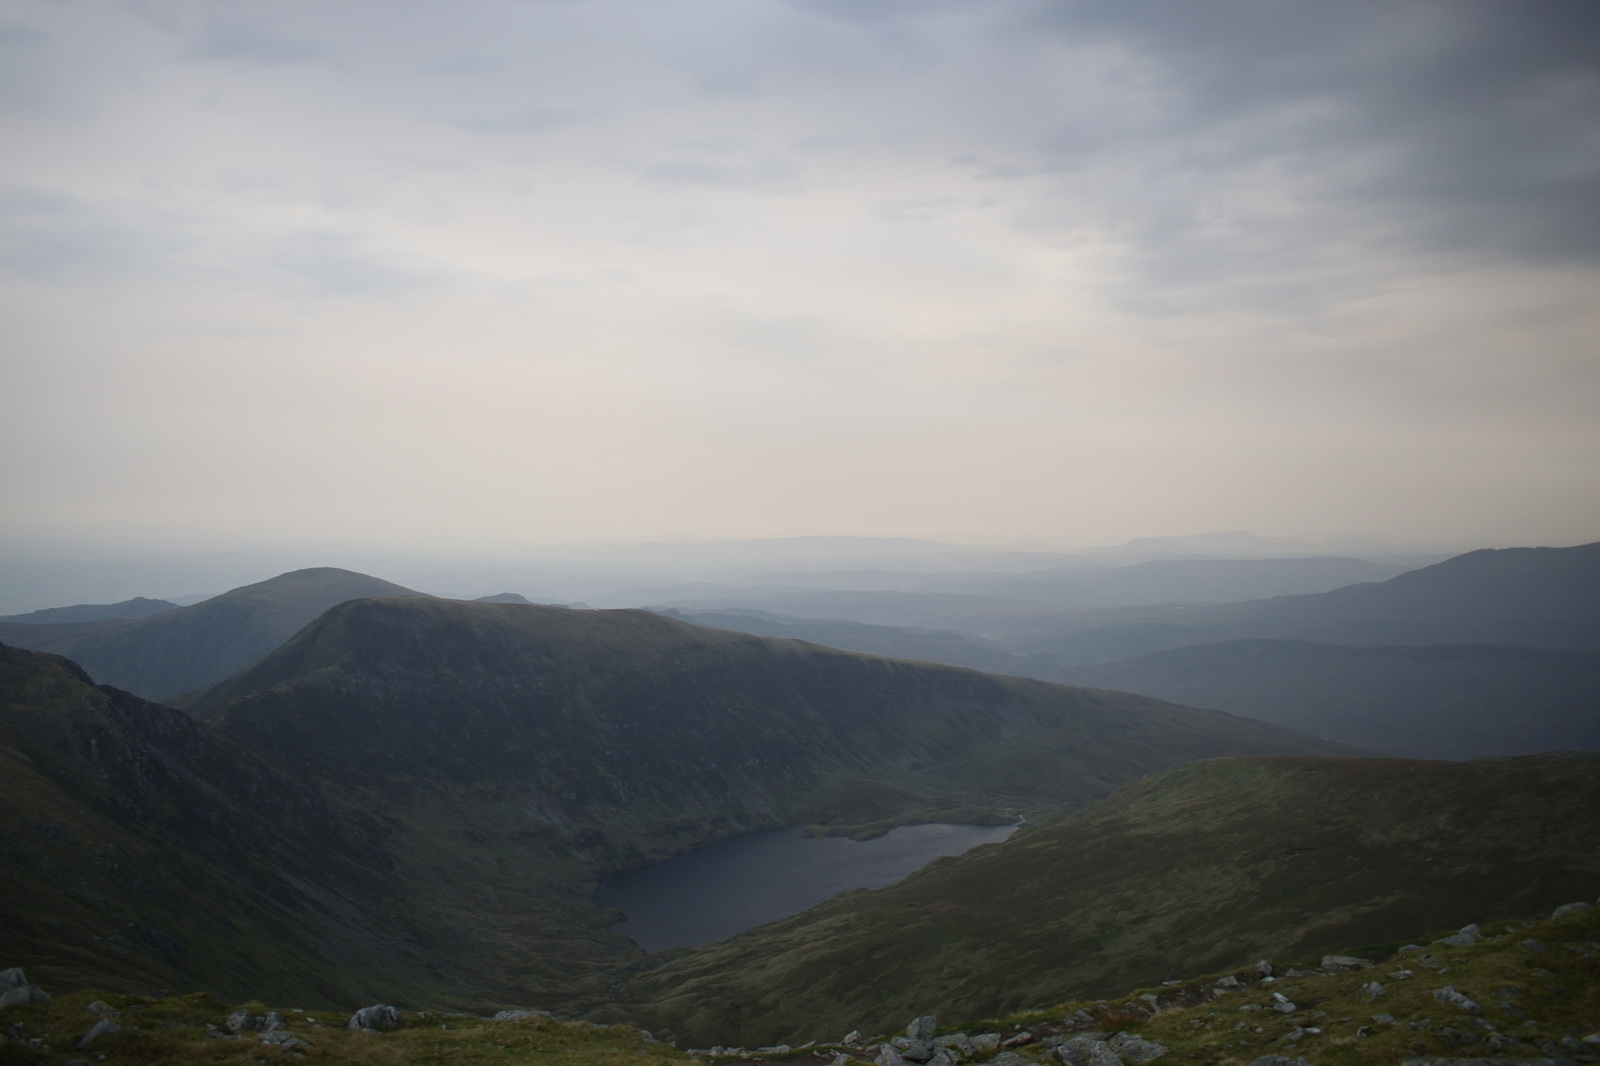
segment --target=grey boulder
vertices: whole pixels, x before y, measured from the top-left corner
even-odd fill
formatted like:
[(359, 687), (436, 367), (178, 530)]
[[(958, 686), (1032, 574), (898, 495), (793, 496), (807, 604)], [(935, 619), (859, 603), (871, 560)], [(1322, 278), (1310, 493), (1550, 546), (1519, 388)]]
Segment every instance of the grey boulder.
[(108, 1018), (101, 1018), (78, 1043), (79, 1048), (85, 1047), (102, 1035), (124, 1032), (125, 1029)]
[(1120, 1032), (1106, 1043), (1127, 1066), (1141, 1066), (1158, 1058), (1166, 1053), (1168, 1049), (1165, 1045), (1144, 1038), (1130, 1032)]
[(496, 1013), (491, 1020), (496, 1021), (514, 1021), (529, 1018), (537, 1018), (550, 1019), (554, 1017), (549, 1011), (516, 1009), (514, 1010), (503, 1010)]
[(1482, 939), (1481, 929), (1475, 924), (1470, 924), (1461, 929), (1457, 934), (1443, 939), (1437, 942), (1451, 947), (1470, 947)]
[(1432, 996), (1438, 1003), (1454, 1006), (1461, 1010), (1470, 1014), (1477, 1015), (1483, 1013), (1480, 1005), (1452, 986), (1448, 985), (1443, 988), (1433, 991)]
[(1122, 1066), (1122, 1060), (1106, 1041), (1086, 1035), (1079, 1035), (1071, 1038), (1057, 1046), (1056, 1052), (1065, 1066)]
[(915, 1018), (907, 1025), (905, 1037), (912, 1040), (930, 1040), (934, 1037), (937, 1021), (937, 1015), (930, 1014)]
[(1575, 902), (1556, 908), (1552, 914), (1552, 919), (1558, 919), (1587, 910), (1592, 909), (1592, 905), (1586, 902)]
[(347, 1024), (347, 1028), (379, 1031), (397, 1028), (400, 1023), (399, 1012), (392, 1006), (380, 1004), (362, 1008), (353, 1015)]

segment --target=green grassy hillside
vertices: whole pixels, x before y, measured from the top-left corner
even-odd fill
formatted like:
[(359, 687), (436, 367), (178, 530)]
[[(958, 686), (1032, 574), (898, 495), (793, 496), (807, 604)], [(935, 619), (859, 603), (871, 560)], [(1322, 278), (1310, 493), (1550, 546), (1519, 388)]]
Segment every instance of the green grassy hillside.
[(200, 603), (129, 621), (100, 621), (47, 626), (0, 624), (0, 643), (67, 656), (87, 671), (98, 683), (113, 685), (150, 700), (164, 700), (219, 681), (261, 659), (334, 604), (361, 597), (422, 595), (386, 581), (335, 568), (314, 568), (287, 573), (257, 584), (241, 587)]
[(1410, 757), (1469, 758), (1600, 747), (1600, 654), (1496, 646), (1390, 647), (1342, 647), (1297, 641), (1257, 640), (1197, 645), (1079, 669), (1065, 675), (1072, 682), (1140, 693), (1188, 705), (1218, 708), (1306, 733)]
[(1600, 762), (1588, 754), (1458, 763), (1285, 758), (1211, 761), (1177, 768), (1130, 784), (1080, 815), (935, 864), (892, 888), (851, 893), (792, 918), (711, 945), (667, 953), (620, 991), (617, 1005), (645, 1025), (699, 1045), (713, 1040), (750, 1046), (850, 1030), (887, 1031), (920, 1012), (976, 1017), (1047, 1005), (1072, 996), (1097, 995), (1260, 959), (1312, 959), (1362, 944), (1381, 944), (1497, 914), (1526, 914), (1596, 894), (1600, 872)]

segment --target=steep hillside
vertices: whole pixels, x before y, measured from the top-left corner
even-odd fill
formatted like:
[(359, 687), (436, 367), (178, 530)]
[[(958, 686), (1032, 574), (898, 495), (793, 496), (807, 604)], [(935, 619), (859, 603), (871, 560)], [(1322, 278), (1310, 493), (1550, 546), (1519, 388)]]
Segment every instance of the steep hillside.
[(274, 769), (177, 711), (94, 685), (73, 664), (61, 658), (0, 646), (0, 797), (0, 941), (6, 958), (51, 981), (118, 988), (205, 987), (236, 996), (261, 987), (312, 1001), (336, 999), (345, 991), (392, 992), (405, 984), (376, 976), (407, 968), (395, 958), (407, 950), (394, 928), (377, 937), (369, 907), (383, 893), (388, 867), (379, 824), (328, 802), (316, 788)]
[(198, 604), (127, 622), (93, 622), (47, 627), (13, 624), (0, 627), (0, 640), (13, 646), (65, 655), (81, 666), (100, 683), (113, 685), (148, 699), (163, 700), (214, 683), (261, 659), (330, 607), (352, 599), (376, 596), (418, 596), (423, 595), (385, 581), (336, 568), (316, 568), (296, 571), (234, 590)]
[(84, 604), (38, 610), (23, 614), (0, 616), (0, 623), (54, 624), (137, 619), (175, 609), (179, 605), (163, 600), (136, 597), (116, 604)]
[(1135, 692), (1189, 705), (1218, 708), (1307, 733), (1404, 756), (1457, 759), (1600, 747), (1600, 654), (1496, 646), (1346, 647), (1277, 640), (1253, 640), (1196, 645), (1078, 669), (1065, 675), (1073, 683)]
[(646, 1027), (690, 1041), (754, 1045), (800, 1041), (835, 1031), (890, 1032), (920, 1012), (980, 1018), (1260, 960), (1307, 959), (1464, 925), (1487, 914), (1533, 915), (1574, 899), (1592, 898), (1600, 880), (1600, 761), (1588, 754), (1457, 763), (1287, 758), (1212, 761), (1177, 768), (1131, 784), (1081, 815), (933, 865), (889, 889), (853, 892), (794, 917), (705, 947), (672, 952), (620, 990), (617, 1007)]
[(582, 611), (526, 605), (412, 599), (360, 600), (334, 608), (266, 660), (190, 700), (185, 707), (239, 742), (329, 774), (515, 783), (526, 805), (593, 828), (609, 849), (607, 862), (629, 865), (722, 832), (803, 820), (860, 828), (906, 820), (986, 816), (1001, 808), (1075, 808), (1105, 794), (1124, 781), (1175, 763), (1220, 754), (1351, 751), (1234, 716), (1196, 711), (1119, 693), (1091, 692), (928, 664), (909, 663), (689, 625), (643, 611)]

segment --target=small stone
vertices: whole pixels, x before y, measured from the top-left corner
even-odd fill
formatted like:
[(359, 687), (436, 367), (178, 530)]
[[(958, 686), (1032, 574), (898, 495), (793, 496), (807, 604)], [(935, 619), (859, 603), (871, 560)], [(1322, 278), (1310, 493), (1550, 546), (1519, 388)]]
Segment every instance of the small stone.
[(903, 1066), (904, 1061), (899, 1051), (893, 1044), (885, 1043), (879, 1047), (878, 1055), (875, 1061), (880, 1066)]
[(87, 1006), (86, 1010), (93, 1013), (113, 1015), (119, 1013), (108, 1004), (103, 1001), (97, 1000)]
[(0, 993), (7, 992), (14, 988), (26, 986), (28, 983), (21, 968), (14, 967), (0, 971)]
[(842, 1052), (836, 1052), (832, 1060), (830, 1061), (829, 1066), (847, 1066), (852, 1061), (850, 1056), (846, 1053)]
[(1034, 1042), (1036, 1038), (1032, 1031), (1023, 1030), (1001, 1041), (1001, 1047), (1006, 1048), (1012, 1048), (1022, 1046)]
[(899, 1051), (903, 1059), (922, 1063), (928, 1062), (934, 1056), (935, 1048), (931, 1040), (921, 1039), (897, 1038), (892, 1042)]
[(1373, 1023), (1392, 1025), (1396, 1024), (1396, 1020), (1392, 1014), (1384, 1013), (1379, 1013), (1371, 1016)]
[(960, 1060), (959, 1055), (949, 1048), (938, 1048), (928, 1061), (926, 1066), (957, 1066)]
[(859, 1030), (851, 1030), (839, 1043), (843, 1045), (853, 1045), (859, 1043), (861, 1036)]
[(1452, 986), (1447, 985), (1443, 988), (1433, 991), (1432, 995), (1435, 1000), (1440, 1003), (1454, 1006), (1461, 1010), (1473, 1015), (1482, 1014), (1481, 1006)]
[(346, 1028), (367, 1030), (378, 1032), (397, 1028), (401, 1021), (398, 1011), (392, 1006), (380, 1004), (362, 1008), (352, 1015)]
[(86, 1047), (97, 1038), (103, 1035), (124, 1032), (124, 1028), (107, 1018), (101, 1018), (77, 1044), (79, 1048)]
[(1064, 1020), (1064, 1024), (1079, 1025), (1087, 1025), (1091, 1026), (1095, 1024), (1095, 1017), (1083, 1009), (1079, 1009)]
[(270, 1046), (274, 1045), (286, 1051), (301, 1047), (310, 1047), (307, 1042), (294, 1036), (285, 1029), (280, 1028), (262, 1032), (259, 1038), (260, 1044)]
[(229, 1015), (224, 1024), (228, 1031), (236, 1035), (242, 1032), (259, 1028), (257, 1021), (247, 1009), (242, 1008)]
[(998, 1049), (1001, 1039), (1001, 1033), (983, 1033), (970, 1037), (970, 1041), (977, 1053), (981, 1054), (994, 1052)]
[(1558, 919), (1566, 917), (1573, 914), (1592, 909), (1593, 905), (1586, 902), (1576, 902), (1561, 906), (1555, 909), (1552, 914), (1552, 919)]
[(1281, 1055), (1267, 1055), (1252, 1061), (1248, 1066), (1309, 1066), (1305, 1058), (1292, 1058)]
[(1372, 981), (1360, 986), (1360, 991), (1370, 999), (1374, 999), (1382, 997), (1386, 995), (1386, 990), (1382, 984), (1376, 981)]
[(1396, 954), (1397, 957), (1411, 952), (1423, 950), (1422, 945), (1412, 944), (1408, 944), (1397, 949)]
[(1231, 990), (1235, 990), (1241, 988), (1241, 984), (1237, 978), (1230, 974), (1219, 978), (1215, 983), (1214, 987), (1218, 989)]
[(780, 1045), (757, 1047), (756, 1052), (760, 1054), (788, 1055), (792, 1050), (789, 1045), (782, 1044)]
[(1273, 967), (1267, 961), (1263, 960), (1255, 964), (1254, 969), (1264, 976), (1272, 976), (1273, 972)]
[(1408, 980), (1413, 979), (1415, 975), (1411, 970), (1405, 969), (1401, 969), (1392, 972), (1388, 975), (1394, 980)]
[(514, 1009), (512, 1010), (503, 1010), (496, 1013), (491, 1020), (496, 1021), (513, 1021), (531, 1018), (553, 1019), (553, 1015), (549, 1011), (535, 1010)]
[(1543, 953), (1547, 950), (1544, 945), (1535, 939), (1527, 939), (1521, 942), (1523, 946), (1528, 948), (1534, 951)]
[(908, 1024), (906, 1031), (907, 1038), (914, 1040), (931, 1040), (935, 1034), (937, 1019), (936, 1015), (930, 1014), (917, 1017)]
[(1292, 1013), (1298, 1009), (1296, 1005), (1281, 993), (1273, 993), (1273, 997), (1275, 1002), (1271, 1005), (1274, 1010), (1287, 1014)]
[(1167, 1046), (1144, 1038), (1130, 1032), (1120, 1032), (1107, 1043), (1126, 1066), (1141, 1066), (1158, 1058), (1167, 1052)]

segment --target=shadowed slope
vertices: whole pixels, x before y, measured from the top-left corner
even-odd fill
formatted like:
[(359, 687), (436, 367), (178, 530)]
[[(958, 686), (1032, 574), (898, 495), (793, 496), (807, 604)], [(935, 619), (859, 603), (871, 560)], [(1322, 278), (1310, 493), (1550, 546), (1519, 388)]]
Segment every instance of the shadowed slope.
[(1488, 914), (1528, 914), (1593, 894), (1600, 881), (1595, 812), (1600, 809), (1600, 763), (1589, 754), (1459, 763), (1289, 758), (1218, 760), (1182, 767), (1132, 783), (1083, 815), (942, 861), (889, 889), (853, 892), (799, 915), (715, 944), (664, 955), (662, 964), (625, 985), (617, 1004), (646, 1027), (701, 1045), (711, 1042), (750, 1046), (850, 1030), (889, 1032), (920, 1012), (973, 1018), (1108, 993), (1208, 969), (1245, 965), (1260, 957), (1306, 959), (1464, 924)]
[(352, 599), (376, 596), (418, 596), (423, 595), (385, 581), (337, 568), (316, 568), (290, 572), (257, 584), (241, 587), (195, 605), (128, 622), (88, 622), (67, 626), (40, 627), (11, 624), (0, 627), (0, 640), (16, 646), (70, 657), (100, 683), (114, 685), (148, 699), (163, 700), (215, 682), (261, 659), (330, 607)]
[(48, 608), (18, 615), (0, 616), (0, 623), (43, 624), (61, 624), (110, 620), (132, 620), (177, 609), (178, 605), (169, 601), (137, 597), (114, 604), (80, 604), (66, 607)]
[(1078, 807), (1131, 778), (1179, 762), (1225, 753), (1347, 753), (1351, 750), (1225, 714), (1195, 711), (1120, 693), (1093, 692), (947, 667), (885, 659), (689, 625), (642, 611), (577, 611), (537, 606), (433, 600), (365, 600), (337, 606), (262, 663), (195, 697), (187, 708), (245, 744), (333, 772), (514, 783), (564, 818), (612, 828), (617, 862), (639, 861), (675, 849), (662, 840), (634, 852), (624, 841), (666, 833), (689, 811), (728, 820), (721, 831), (802, 820), (848, 825), (1000, 807)]

